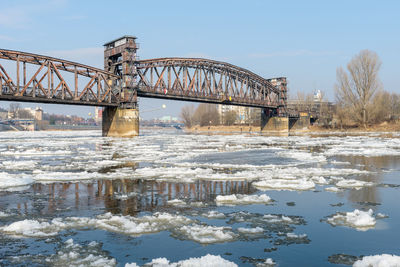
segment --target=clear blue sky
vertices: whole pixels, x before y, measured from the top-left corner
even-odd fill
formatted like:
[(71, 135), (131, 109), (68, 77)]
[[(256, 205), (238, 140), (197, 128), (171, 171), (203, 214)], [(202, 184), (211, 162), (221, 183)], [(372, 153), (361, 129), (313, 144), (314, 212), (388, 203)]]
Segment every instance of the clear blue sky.
[[(380, 75), (385, 90), (400, 93), (399, 77), (400, 73), (400, 1), (251, 1), (221, 1), (172, 1), (104, 1), (42, 0), (28, 1), (2, 0), (0, 11), (0, 47), (54, 56), (103, 68), (103, 44), (122, 35), (136, 35), (141, 46), (138, 54), (141, 59), (172, 56), (191, 57), (201, 57), (225, 61), (248, 69), (266, 78), (281, 76), (288, 77), (290, 95), (296, 95), (297, 91), (312, 92), (317, 89), (323, 90), (330, 100), (334, 100), (333, 88), (336, 78), (336, 67), (345, 66), (350, 59), (362, 49), (368, 49), (376, 52), (383, 62)], [(140, 109), (147, 110), (159, 107), (164, 103), (168, 106), (166, 110), (155, 112), (142, 112), (143, 117), (147, 118), (164, 115), (178, 116), (181, 107), (188, 103), (146, 99), (140, 99)], [(44, 111), (85, 115), (94, 109), (72, 106), (46, 105)], [(8, 108), (9, 102), (0, 102), (0, 106)]]

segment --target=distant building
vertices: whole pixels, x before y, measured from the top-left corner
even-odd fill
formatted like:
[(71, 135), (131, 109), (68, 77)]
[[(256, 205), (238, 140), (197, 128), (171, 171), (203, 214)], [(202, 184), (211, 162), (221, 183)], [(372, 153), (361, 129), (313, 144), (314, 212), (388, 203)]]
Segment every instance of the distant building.
[(3, 120), (7, 119), (8, 116), (8, 112), (6, 111), (0, 111), (0, 119)]
[(314, 101), (322, 101), (322, 94), (321, 90), (316, 90), (314, 93)]
[(160, 118), (159, 117), (159, 121), (167, 123), (176, 122), (177, 122), (180, 120), (176, 117), (168, 116), (164, 116)]
[(226, 105), (220, 104), (219, 104), (217, 109), (219, 114), (220, 122), (220, 124), (225, 124), (225, 119), (227, 115), (228, 112), (233, 111), (236, 113), (236, 117), (235, 124), (244, 124), (253, 123), (252, 121), (256, 114), (260, 114), (260, 109), (241, 106)]
[(37, 107), (34, 112), (34, 119), (37, 121), (42, 121), (43, 117), (43, 110), (39, 107)]
[(95, 122), (97, 123), (101, 123), (102, 121), (103, 108), (99, 107), (95, 107), (94, 118)]

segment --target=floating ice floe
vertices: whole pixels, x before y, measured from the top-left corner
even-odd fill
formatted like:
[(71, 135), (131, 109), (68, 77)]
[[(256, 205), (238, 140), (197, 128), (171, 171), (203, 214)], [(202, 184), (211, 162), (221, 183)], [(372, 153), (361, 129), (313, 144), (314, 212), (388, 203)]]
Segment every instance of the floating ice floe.
[(34, 181), (31, 177), (23, 174), (11, 174), (4, 172), (0, 172), (0, 191), (3, 190), (11, 190), (14, 188), (24, 188), (29, 185), (35, 182)]
[(376, 223), (376, 219), (372, 216), (373, 214), (372, 208), (367, 211), (361, 211), (357, 209), (356, 209), (352, 212), (340, 213), (330, 216), (327, 220), (328, 223), (334, 226), (346, 226), (354, 228), (357, 230), (361, 231), (365, 231), (374, 228)]
[(190, 206), (198, 207), (202, 207), (208, 205), (205, 203), (200, 201), (196, 201), (194, 202), (190, 202)]
[(262, 217), (269, 223), (285, 223), (290, 224), (295, 222), (288, 216), (280, 215), (266, 214)]
[(222, 213), (215, 211), (210, 211), (207, 213), (202, 214), (203, 216), (208, 218), (211, 219), (222, 219), (226, 218), (225, 214), (223, 213)]
[(187, 203), (183, 201), (178, 199), (174, 199), (172, 200), (168, 200), (167, 203), (168, 205), (179, 206), (185, 206), (186, 204)]
[(18, 161), (12, 160), (14, 161), (4, 161), (0, 163), (0, 169), (7, 170), (30, 170), (34, 169), (37, 163), (36, 161), (28, 160)]
[(268, 258), (263, 262), (258, 263), (257, 262), (256, 267), (271, 267), (276, 265), (276, 263), (272, 260), (274, 259)]
[(264, 190), (308, 190), (313, 189), (315, 188), (315, 184), (314, 182), (307, 179), (298, 179), (294, 178), (292, 179), (266, 179), (253, 183), (253, 184), (257, 189)]
[(93, 241), (86, 246), (75, 244), (73, 240), (69, 238), (64, 244), (64, 246), (57, 254), (49, 256), (46, 260), (46, 263), (55, 266), (88, 266), (107, 267), (116, 266), (116, 260), (106, 255), (101, 249), (101, 245), (94, 241)]
[(273, 200), (270, 197), (265, 194), (259, 195), (250, 195), (235, 194), (231, 195), (226, 195), (224, 196), (220, 195), (216, 197), (216, 201), (217, 205), (239, 205), (258, 204), (264, 204), (269, 203)]
[(400, 265), (400, 256), (387, 254), (383, 254), (381, 255), (365, 256), (360, 260), (356, 261), (353, 265), (353, 267), (399, 267)]
[(359, 189), (363, 187), (367, 187), (372, 186), (375, 184), (371, 182), (362, 181), (353, 179), (341, 179), (343, 180), (339, 180), (336, 184), (337, 187), (342, 188), (352, 188)]
[(341, 192), (344, 190), (333, 186), (330, 187), (325, 187), (324, 190), (330, 192)]
[(264, 229), (260, 227), (250, 228), (245, 228), (241, 227), (237, 229), (238, 231), (239, 232), (245, 234), (256, 234), (263, 233), (264, 231)]
[(176, 233), (178, 237), (183, 236), (189, 239), (202, 244), (219, 243), (232, 241), (236, 238), (236, 234), (232, 232), (230, 227), (222, 227), (203, 225), (195, 224), (190, 225), (185, 225), (179, 228), (175, 229)]
[(308, 236), (305, 234), (300, 234), (300, 235), (293, 233), (286, 233), (287, 238), (300, 239), (298, 238), (302, 239), (300, 238), (305, 238)]
[(83, 217), (78, 217), (56, 218), (50, 221), (25, 220), (12, 223), (6, 226), (0, 227), (0, 231), (9, 235), (25, 237), (42, 237), (55, 236), (61, 231), (74, 228), (75, 229), (90, 227), (134, 236), (150, 233), (158, 232), (178, 227), (182, 225), (191, 223), (193, 221), (186, 217), (178, 215), (174, 215), (167, 213), (156, 213), (151, 216), (134, 217), (113, 215), (110, 212), (93, 218)]
[(314, 176), (311, 179), (314, 183), (322, 185), (330, 184), (329, 183), (323, 176)]
[(1, 211), (0, 212), (0, 218), (5, 217), (11, 216), (11, 214)]
[[(237, 267), (236, 264), (225, 259), (218, 255), (218, 256), (208, 254), (204, 256), (197, 258), (191, 258), (174, 263), (170, 263), (166, 258), (160, 258), (154, 259), (150, 262), (144, 265), (146, 266), (161, 267)], [(127, 263), (124, 267), (138, 267), (137, 263)]]
[(99, 177), (99, 173), (90, 173), (85, 171), (77, 172), (45, 172), (41, 170), (37, 170), (33, 171), (33, 176), (35, 181), (45, 181), (43, 182), (50, 181), (67, 181), (84, 180), (88, 180), (95, 179)]

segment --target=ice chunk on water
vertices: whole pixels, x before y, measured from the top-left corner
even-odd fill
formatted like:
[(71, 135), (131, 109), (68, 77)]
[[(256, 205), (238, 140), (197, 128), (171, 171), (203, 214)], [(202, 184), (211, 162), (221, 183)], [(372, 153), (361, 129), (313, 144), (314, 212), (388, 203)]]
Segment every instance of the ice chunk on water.
[(367, 211), (361, 211), (357, 209), (356, 208), (353, 212), (339, 213), (333, 215), (327, 219), (328, 223), (334, 226), (348, 226), (356, 229), (360, 231), (365, 231), (374, 227), (376, 223), (376, 219), (372, 216), (373, 214), (372, 208)]
[(266, 214), (262, 217), (269, 223), (285, 223), (289, 224), (294, 223), (292, 219), (291, 218), (287, 216), (281, 215)]
[(264, 229), (260, 227), (250, 228), (246, 228), (240, 227), (239, 229), (238, 227), (238, 232), (246, 234), (256, 234), (263, 233), (264, 231)]
[(226, 218), (225, 214), (223, 213), (222, 213), (215, 211), (209, 211), (208, 213), (204, 213), (203, 216), (208, 218), (211, 219), (222, 219)]
[(253, 184), (257, 189), (264, 190), (307, 190), (314, 189), (316, 184), (312, 181), (302, 178), (304, 179), (267, 179), (263, 180), (253, 183)]
[(34, 169), (37, 163), (36, 161), (28, 160), (20, 161), (16, 161), (12, 160), (14, 161), (4, 161), (0, 163), (0, 165), (1, 169), (8, 170), (30, 170)]
[(146, 216), (138, 217), (112, 215), (110, 212), (93, 218), (83, 217), (78, 217), (56, 218), (48, 222), (44, 221), (30, 220), (17, 221), (7, 226), (0, 227), (0, 231), (6, 234), (25, 237), (45, 237), (57, 235), (61, 231), (68, 229), (90, 227), (135, 236), (148, 233), (152, 233), (174, 228), (186, 224), (192, 223), (192, 220), (186, 217), (178, 215), (174, 215), (167, 213), (156, 213), (151, 216)]
[(101, 250), (101, 246), (97, 243), (92, 243), (87, 246), (82, 246), (78, 244), (75, 244), (73, 240), (69, 239), (64, 243), (64, 247), (55, 255), (49, 256), (45, 262), (53, 266), (92, 266), (101, 267), (116, 266), (116, 261), (115, 259), (105, 255), (105, 252)]
[(44, 237), (53, 236), (57, 235), (60, 229), (65, 229), (66, 225), (59, 219), (54, 219), (50, 222), (41, 222), (34, 220), (28, 220), (18, 221), (11, 224), (7, 226), (1, 227), (0, 226), (0, 230), (7, 234), (28, 237)]
[[(217, 256), (208, 254), (204, 256), (197, 258), (191, 258), (174, 263), (170, 263), (166, 258), (160, 258), (154, 259), (150, 262), (144, 265), (146, 266), (161, 267), (236, 267), (238, 266), (234, 263), (224, 259), (219, 255)], [(136, 263), (127, 263), (124, 267), (137, 267)]]
[(328, 184), (328, 181), (322, 176), (313, 176), (311, 179), (314, 183), (323, 185)]
[(371, 182), (362, 181), (353, 179), (342, 179), (344, 180), (339, 180), (336, 184), (337, 187), (342, 188), (352, 188), (359, 189), (363, 187), (373, 186), (375, 184)]
[(230, 227), (221, 227), (204, 225), (194, 224), (192, 225), (185, 225), (175, 230), (178, 236), (183, 236), (191, 240), (204, 244), (217, 243), (233, 241), (236, 237), (236, 234), (232, 232)]
[(32, 178), (26, 175), (21, 174), (19, 175), (15, 174), (11, 174), (4, 172), (0, 172), (0, 191), (3, 190), (9, 190), (13, 188), (16, 188), (21, 187), (26, 188), (24, 187), (31, 184), (34, 182)]
[(256, 266), (257, 267), (270, 267), (275, 266), (275, 262), (270, 258), (268, 258), (264, 261), (266, 262), (257, 263)]
[(299, 239), (298, 238), (300, 239), (305, 238), (308, 236), (305, 234), (300, 234), (300, 235), (293, 233), (288, 233), (286, 234), (287, 238)]
[(169, 200), (168, 199), (167, 204), (175, 206), (184, 206), (187, 204), (183, 201), (178, 199), (172, 199), (174, 200)]
[(5, 217), (11, 216), (13, 215), (2, 211), (0, 211), (0, 218)]
[(381, 255), (365, 256), (360, 260), (356, 261), (353, 265), (353, 267), (399, 267), (400, 265), (400, 256), (387, 254), (383, 254)]
[(216, 197), (216, 201), (217, 205), (238, 205), (257, 204), (262, 204), (271, 202), (272, 200), (270, 197), (265, 194), (259, 195), (252, 195), (232, 194), (234, 195), (230, 195), (222, 196), (220, 195)]
[(327, 187), (326, 186), (325, 191), (332, 192), (339, 192), (343, 191), (343, 190), (333, 186), (331, 187)]

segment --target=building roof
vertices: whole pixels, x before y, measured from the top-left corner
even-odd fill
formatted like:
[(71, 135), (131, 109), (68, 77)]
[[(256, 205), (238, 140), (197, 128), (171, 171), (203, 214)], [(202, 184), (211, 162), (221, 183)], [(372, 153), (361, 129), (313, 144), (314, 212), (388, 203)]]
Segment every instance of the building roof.
[(103, 46), (106, 46), (115, 42), (122, 39), (126, 38), (130, 38), (137, 39), (137, 37), (130, 35), (125, 35), (112, 41), (110, 41), (104, 44)]

